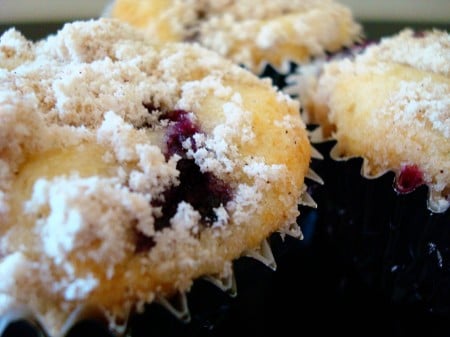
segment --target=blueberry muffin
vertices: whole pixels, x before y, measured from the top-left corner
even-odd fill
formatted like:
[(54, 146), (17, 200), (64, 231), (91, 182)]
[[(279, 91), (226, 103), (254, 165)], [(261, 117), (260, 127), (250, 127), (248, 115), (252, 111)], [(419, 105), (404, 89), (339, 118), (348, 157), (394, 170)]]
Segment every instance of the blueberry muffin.
[(303, 104), (303, 118), (313, 129), (311, 140), (324, 153), (325, 161), (314, 168), (325, 180), (324, 190), (313, 196), (323, 208), (321, 214), (349, 265), (356, 270), (357, 275), (391, 303), (410, 309), (416, 305), (422, 313), (441, 314), (450, 317), (450, 134), (450, 34), (442, 30), (415, 31), (406, 28), (397, 33), (312, 63), (288, 79), (291, 84), (287, 91), (300, 97)]
[(196, 42), (244, 66), (258, 74), (262, 73), (268, 63), (280, 72), (285, 73), (290, 70), (290, 63), (305, 63), (312, 57), (339, 50), (345, 46), (352, 45), (360, 36), (362, 32), (360, 25), (356, 23), (349, 8), (335, 1), (329, 0), (273, 0), (269, 1), (199, 0), (116, 0), (106, 9), (105, 14), (128, 22), (145, 31), (148, 36), (158, 41), (187, 41)]
[(195, 279), (204, 276), (225, 277), (231, 273), (231, 263), (247, 251), (257, 248), (266, 237), (277, 231), (295, 234), (300, 203), (305, 189), (304, 180), (309, 169), (310, 145), (299, 111), (299, 103), (249, 72), (198, 45), (173, 43), (158, 44), (126, 24), (113, 18), (68, 23), (59, 32), (35, 43), (29, 41), (18, 31), (10, 28), (0, 39), (0, 273), (0, 310), (4, 314), (19, 306), (27, 308), (52, 336), (60, 336), (69, 317), (87, 308), (94, 308), (104, 314), (112, 331), (118, 331), (130, 312), (143, 310), (144, 304), (188, 291)]
[(442, 213), (448, 209), (450, 201), (450, 139), (450, 71), (449, 34), (443, 31), (432, 31), (416, 34), (411, 30), (405, 30), (393, 37), (385, 38), (379, 43), (359, 49), (358, 55), (340, 60), (327, 62), (316, 73), (318, 78), (305, 77), (306, 87), (303, 83), (305, 106), (305, 118), (308, 122), (321, 125), (322, 129), (316, 132), (316, 136), (323, 139), (331, 137), (337, 142), (331, 153), (334, 158), (364, 157), (363, 174), (369, 177), (376, 177), (388, 171), (394, 171), (397, 179), (395, 187), (399, 193), (408, 193), (423, 184), (429, 186), (429, 197), (428, 206), (433, 212)]

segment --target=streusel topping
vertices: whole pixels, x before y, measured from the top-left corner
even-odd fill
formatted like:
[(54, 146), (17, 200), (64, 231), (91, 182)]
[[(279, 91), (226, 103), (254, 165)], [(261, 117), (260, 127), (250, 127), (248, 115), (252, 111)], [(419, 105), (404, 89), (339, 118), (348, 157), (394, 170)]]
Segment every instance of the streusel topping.
[(304, 178), (309, 166), (310, 146), (299, 113), (299, 103), (276, 90), (268, 80), (263, 80), (198, 45), (178, 44), (155, 44), (131, 27), (116, 20), (102, 19), (68, 24), (56, 34), (35, 43), (28, 41), (14, 29), (7, 30), (0, 41), (0, 275), (8, 275), (0, 279), (0, 308), (6, 310), (14, 304), (26, 304), (55, 336), (71, 312), (83, 305), (97, 305), (113, 320), (125, 318), (131, 308), (137, 308), (159, 296), (169, 296), (178, 291), (187, 291), (196, 277), (229, 272), (231, 262), (246, 250), (256, 246), (271, 233), (296, 222)]

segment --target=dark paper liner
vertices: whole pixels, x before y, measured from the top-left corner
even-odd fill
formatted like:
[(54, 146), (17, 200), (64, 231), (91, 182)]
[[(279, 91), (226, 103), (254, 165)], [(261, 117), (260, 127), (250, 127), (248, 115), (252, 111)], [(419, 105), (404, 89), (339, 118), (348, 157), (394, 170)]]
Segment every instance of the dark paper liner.
[[(146, 305), (143, 313), (131, 313), (124, 336), (131, 337), (163, 337), (187, 336), (191, 337), (214, 336), (267, 335), (268, 322), (277, 326), (281, 322), (267, 319), (266, 314), (272, 316), (271, 312), (280, 310), (272, 305), (271, 298), (274, 293), (274, 283), (277, 273), (274, 269), (274, 265), (284, 260), (293, 246), (298, 245), (302, 241), (290, 236), (283, 237), (278, 233), (274, 233), (266, 240), (272, 248), (273, 257), (277, 262), (267, 265), (250, 256), (243, 256), (233, 262), (233, 267), (237, 291), (225, 291), (205, 278), (195, 280), (191, 290), (185, 294), (190, 314), (189, 320), (182, 320), (171, 312), (164, 306), (156, 302)], [(73, 323), (63, 337), (115, 337), (116, 335), (108, 330), (107, 322), (97, 319), (87, 317)], [(0, 337), (47, 337), (45, 330), (30, 317), (20, 315), (15, 317)]]
[(278, 89), (283, 90), (287, 85), (286, 81), (288, 77), (295, 73), (298, 66), (299, 65), (293, 62), (288, 62), (286, 66), (286, 71), (281, 71), (275, 67), (270, 64), (266, 64), (258, 75), (261, 78), (271, 78), (273, 85), (277, 87)]
[[(318, 243), (336, 262), (338, 289), (344, 302), (355, 301), (360, 306), (358, 310), (370, 312), (375, 320), (369, 325), (376, 326), (375, 330), (386, 336), (450, 336), (450, 209), (443, 213), (433, 213), (427, 209), (427, 187), (423, 186), (408, 194), (397, 194), (393, 188), (394, 174), (389, 172), (377, 178), (369, 179), (363, 176), (361, 172), (363, 163), (362, 157), (337, 162), (328, 156), (336, 141), (328, 141), (314, 146), (324, 155), (324, 160), (313, 162), (312, 167), (324, 180), (324, 186), (314, 188), (309, 192), (319, 205), (315, 212)], [(364, 289), (359, 298), (355, 298), (355, 289)]]

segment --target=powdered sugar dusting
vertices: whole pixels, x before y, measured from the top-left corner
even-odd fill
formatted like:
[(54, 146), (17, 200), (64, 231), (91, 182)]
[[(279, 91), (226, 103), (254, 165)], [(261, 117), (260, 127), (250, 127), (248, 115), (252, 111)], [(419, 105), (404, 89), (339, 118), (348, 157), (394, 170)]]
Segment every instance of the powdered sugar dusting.
[[(405, 81), (401, 82), (399, 90), (392, 95), (387, 101), (385, 106), (380, 109), (380, 113), (383, 114), (383, 111), (388, 111), (393, 115), (395, 120), (404, 124), (404, 127), (408, 127), (413, 120), (421, 128), (426, 127), (428, 122), (434, 130), (441, 133), (446, 139), (450, 138), (450, 84), (441, 83), (443, 84), (433, 83), (432, 78), (425, 78), (419, 82), (409, 82)], [(403, 111), (403, 114), (393, 113), (396, 111)]]

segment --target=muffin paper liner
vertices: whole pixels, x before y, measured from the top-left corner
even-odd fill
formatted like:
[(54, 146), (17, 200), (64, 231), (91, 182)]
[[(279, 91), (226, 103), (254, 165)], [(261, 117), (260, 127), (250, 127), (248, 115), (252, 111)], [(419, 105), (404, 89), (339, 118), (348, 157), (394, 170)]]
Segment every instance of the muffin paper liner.
[[(0, 336), (11, 337), (10, 333), (5, 333), (11, 325), (16, 323), (29, 326), (33, 331), (32, 335), (42, 337), (60, 337), (73, 336), (74, 329), (80, 328), (80, 334), (84, 333), (80, 325), (89, 321), (93, 325), (83, 328), (88, 329), (93, 326), (102, 331), (110, 336), (119, 337), (133, 337), (133, 331), (130, 327), (130, 323), (135, 316), (146, 312), (149, 306), (153, 307), (160, 307), (176, 319), (182, 323), (188, 323), (192, 320), (189, 305), (190, 290), (186, 292), (180, 292), (169, 298), (156, 296), (153, 302), (144, 305), (139, 309), (130, 309), (128, 317), (120, 322), (116, 322), (109, 317), (109, 313), (96, 306), (81, 306), (72, 312), (64, 323), (62, 328), (58, 332), (52, 331), (41, 322), (45, 321), (36, 314), (29, 310), (25, 305), (12, 307), (0, 316)], [(203, 281), (214, 286), (217, 290), (231, 298), (237, 297), (238, 292), (236, 279), (234, 270), (232, 266), (219, 275), (208, 275), (201, 278), (195, 282)], [(248, 258), (262, 264), (273, 272), (277, 269), (277, 264), (268, 239), (264, 239), (261, 243), (259, 247), (245, 251), (239, 259)], [(280, 229), (278, 235), (282, 236), (287, 235), (302, 239), (300, 228), (298, 225), (292, 225), (285, 229)]]
[(350, 279), (357, 280), (373, 294), (379, 294), (386, 302), (403, 310), (414, 310), (419, 316), (431, 314), (441, 318), (450, 319), (450, 211), (438, 213), (432, 212), (427, 206), (428, 192), (426, 186), (422, 186), (407, 194), (398, 194), (393, 187), (396, 175), (392, 172), (385, 172), (376, 176), (369, 176), (364, 168), (366, 161), (362, 158), (333, 158), (333, 148), (336, 141), (326, 141), (316, 145), (326, 158), (320, 162), (313, 162), (313, 167), (325, 181), (324, 188), (315, 189), (311, 193), (321, 208), (318, 214), (317, 226), (327, 227), (330, 239), (338, 248), (337, 254), (344, 265), (351, 266), (353, 275)]
[(296, 70), (298, 66), (295, 62), (286, 60), (281, 68), (271, 64), (267, 62), (262, 63), (259, 68), (259, 70), (255, 73), (258, 77), (263, 78), (268, 78), (272, 80), (273, 85), (280, 89), (284, 91), (284, 89), (288, 84), (288, 80)]
[(15, 306), (0, 316), (0, 336), (2, 336), (11, 324), (25, 321), (29, 326), (36, 334), (36, 336), (42, 337), (46, 336), (41, 325), (32, 312), (25, 306)]
[[(79, 323), (88, 321), (94, 323), (96, 326), (101, 327), (106, 331), (108, 328), (108, 321), (107, 316), (100, 308), (93, 306), (80, 306), (70, 314), (59, 332), (52, 333), (42, 322), (43, 320), (38, 317), (40, 316), (34, 313), (24, 305), (22, 306), (16, 306), (11, 308), (0, 316), (0, 336), (3, 336), (9, 327), (11, 325), (15, 323), (20, 324), (25, 324), (34, 331), (33, 336), (46, 337), (61, 337), (68, 336), (72, 329)], [(124, 336), (126, 327), (114, 326), (114, 332), (111, 330), (114, 336)]]
[(250, 257), (262, 263), (266, 266), (275, 271), (277, 267), (272, 251), (269, 244), (265, 238), (261, 244), (259, 248), (250, 250), (244, 252), (244, 256)]
[(161, 296), (156, 296), (155, 302), (161, 305), (179, 320), (185, 322), (190, 322), (191, 318), (190, 312), (188, 307), (186, 293), (181, 291), (174, 296), (169, 299)]
[(236, 280), (233, 269), (231, 268), (229, 273), (225, 276), (224, 277), (216, 276), (205, 276), (203, 279), (211, 283), (217, 287), (219, 289), (225, 293), (232, 297), (236, 297), (237, 295), (237, 289)]

